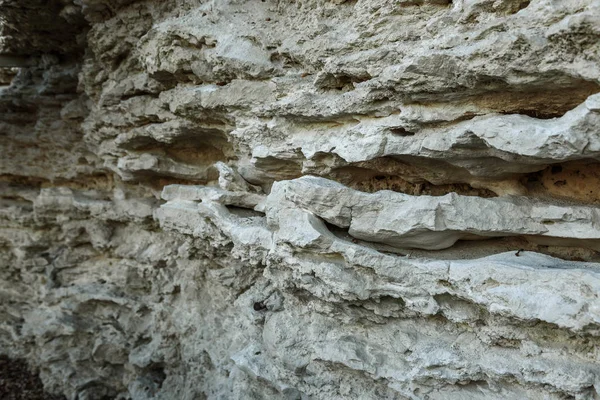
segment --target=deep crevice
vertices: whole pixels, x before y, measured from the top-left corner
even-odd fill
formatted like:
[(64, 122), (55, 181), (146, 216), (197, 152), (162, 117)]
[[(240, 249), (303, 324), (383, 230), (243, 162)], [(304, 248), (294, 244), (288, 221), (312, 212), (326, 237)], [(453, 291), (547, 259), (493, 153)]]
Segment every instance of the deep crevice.
[[(339, 227), (330, 223), (323, 221), (330, 232), (339, 239), (370, 248), (384, 254), (393, 256), (426, 259), (449, 260), (466, 260), (477, 259), (501, 253), (513, 252), (517, 258), (522, 252), (527, 251), (543, 254), (570, 262), (600, 262), (600, 253), (594, 250), (581, 247), (552, 246), (537, 244), (528, 240), (526, 236), (481, 237), (477, 240), (459, 240), (451, 247), (439, 250), (428, 250), (413, 248), (406, 248), (396, 247), (377, 242), (365, 241), (355, 238), (349, 234), (349, 229)], [(579, 268), (590, 268), (583, 265)]]
[(387, 129), (389, 132), (395, 135), (402, 136), (413, 136), (416, 134), (413, 132), (411, 132), (402, 127), (392, 127)]

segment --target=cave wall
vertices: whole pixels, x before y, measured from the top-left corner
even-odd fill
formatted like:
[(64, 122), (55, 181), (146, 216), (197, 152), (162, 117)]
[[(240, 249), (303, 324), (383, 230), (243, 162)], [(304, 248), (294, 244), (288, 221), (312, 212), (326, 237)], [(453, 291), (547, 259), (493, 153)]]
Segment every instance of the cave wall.
[(0, 8), (0, 354), (24, 359), (39, 370), (46, 389), (72, 400), (129, 399), (600, 399), (600, 4), (595, 0), (255, 0), (52, 0), (2, 0)]

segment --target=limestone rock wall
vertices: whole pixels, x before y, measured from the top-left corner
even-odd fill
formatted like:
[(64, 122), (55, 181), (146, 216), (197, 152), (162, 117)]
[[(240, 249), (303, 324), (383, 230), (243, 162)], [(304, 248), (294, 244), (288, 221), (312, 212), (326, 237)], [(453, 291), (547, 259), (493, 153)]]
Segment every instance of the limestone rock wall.
[(212, 0), (52, 0), (2, 0), (0, 8), (0, 352), (38, 367), (48, 392), (64, 393), (70, 400), (131, 399), (600, 399), (600, 3), (595, 0)]

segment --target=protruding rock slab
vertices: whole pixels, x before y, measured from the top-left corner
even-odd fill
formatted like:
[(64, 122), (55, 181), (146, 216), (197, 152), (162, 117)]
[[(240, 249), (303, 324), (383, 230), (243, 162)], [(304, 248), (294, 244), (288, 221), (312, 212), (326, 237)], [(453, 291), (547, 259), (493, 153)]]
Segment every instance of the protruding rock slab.
[(508, 236), (525, 236), (539, 243), (555, 244), (559, 242), (566, 246), (579, 246), (600, 250), (600, 209), (588, 206), (550, 204), (522, 197), (481, 198), (472, 196), (461, 196), (453, 193), (443, 196), (414, 196), (388, 191), (382, 191), (372, 194), (360, 192), (323, 178), (306, 176), (295, 180), (278, 182), (274, 186), (270, 198), (276, 199), (283, 198), (337, 226), (349, 229), (350, 235), (359, 239), (387, 244), (398, 247), (436, 250), (452, 246), (456, 241)]

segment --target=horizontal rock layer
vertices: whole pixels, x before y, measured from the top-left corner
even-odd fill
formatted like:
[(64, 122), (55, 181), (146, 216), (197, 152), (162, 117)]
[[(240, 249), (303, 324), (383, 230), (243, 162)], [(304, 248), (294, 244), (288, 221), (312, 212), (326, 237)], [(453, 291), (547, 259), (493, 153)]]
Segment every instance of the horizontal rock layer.
[(600, 139), (600, 7), (595, 0), (467, 0), (249, 1), (59, 0), (48, 3), (4, 0), (0, 10), (0, 354), (25, 359), (38, 370), (47, 390), (73, 399), (593, 399), (600, 396)]

